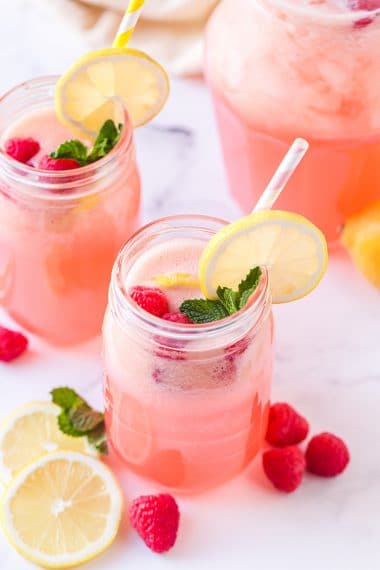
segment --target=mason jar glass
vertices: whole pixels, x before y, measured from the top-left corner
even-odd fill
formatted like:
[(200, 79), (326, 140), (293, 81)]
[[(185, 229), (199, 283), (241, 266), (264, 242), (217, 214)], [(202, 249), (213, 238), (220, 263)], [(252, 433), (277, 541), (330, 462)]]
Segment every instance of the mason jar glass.
[(191, 238), (204, 244), (227, 222), (204, 216), (176, 216), (156, 221), (145, 227), (132, 237), (122, 249), (113, 268), (107, 309), (103, 328), (105, 381), (105, 410), (107, 431), (111, 447), (124, 463), (140, 474), (179, 492), (198, 492), (225, 482), (239, 473), (249, 464), (260, 448), (266, 429), (272, 374), (272, 331), (271, 302), (267, 274), (264, 269), (259, 286), (244, 310), (223, 320), (202, 325), (186, 325), (167, 321), (151, 315), (135, 304), (129, 296), (128, 277), (147, 252), (150, 262), (158, 247), (161, 254), (168, 256), (174, 244)]
[[(0, 303), (15, 320), (29, 330), (56, 344), (65, 345), (81, 342), (99, 334), (106, 304), (108, 285), (114, 259), (122, 244), (137, 228), (139, 217), (140, 189), (139, 175), (136, 164), (132, 130), (126, 113), (121, 110), (124, 126), (120, 140), (114, 149), (99, 161), (84, 167), (68, 171), (43, 171), (15, 160), (0, 149)], [(0, 98), (0, 135), (2, 139), (15, 122), (34, 113), (37, 119), (40, 111), (54, 108), (54, 88), (57, 77), (44, 77), (23, 83)], [(41, 121), (40, 130), (47, 128)]]
[[(380, 6), (379, 2), (320, 0), (222, 0), (210, 20), (207, 33), (206, 73), (213, 95), (231, 193), (246, 213), (250, 212), (292, 141), (297, 137), (305, 137), (310, 143), (310, 149), (278, 200), (278, 208), (298, 212), (306, 216), (322, 229), (330, 242), (336, 240), (347, 217), (367, 207), (380, 198), (380, 63), (378, 55), (380, 36)], [(372, 5), (376, 10), (358, 10)]]

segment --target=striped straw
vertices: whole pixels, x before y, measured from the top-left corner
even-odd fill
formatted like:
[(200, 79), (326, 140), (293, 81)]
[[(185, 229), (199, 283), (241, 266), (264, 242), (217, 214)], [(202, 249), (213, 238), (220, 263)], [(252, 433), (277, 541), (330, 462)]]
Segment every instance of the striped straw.
[(305, 139), (297, 138), (293, 143), (289, 149), (257, 203), (253, 211), (254, 212), (261, 210), (271, 209), (289, 180), (303, 158), (309, 147), (309, 143)]
[(130, 0), (128, 7), (120, 25), (119, 29), (114, 39), (112, 47), (118, 48), (126, 46), (129, 40), (132, 35), (142, 11), (145, 0)]

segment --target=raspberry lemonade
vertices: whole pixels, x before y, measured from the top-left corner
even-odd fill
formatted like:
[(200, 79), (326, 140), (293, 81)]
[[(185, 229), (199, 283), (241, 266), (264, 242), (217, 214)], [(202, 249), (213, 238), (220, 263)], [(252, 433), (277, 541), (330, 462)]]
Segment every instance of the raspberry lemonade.
[(266, 428), (272, 372), (272, 325), (267, 275), (264, 271), (250, 304), (240, 313), (220, 321), (195, 325), (178, 310), (184, 300), (201, 295), (197, 276), (199, 259), (208, 241), (225, 223), (216, 219), (199, 216), (179, 216), (158, 221), (143, 229), (130, 240), (121, 252), (115, 264), (110, 287), (110, 301), (103, 328), (106, 377), (105, 391), (106, 421), (110, 443), (118, 455), (137, 472), (169, 487), (188, 492), (199, 491), (225, 482), (245, 468), (259, 450)]
[(24, 326), (57, 344), (69, 344), (83, 341), (99, 333), (105, 308), (109, 278), (115, 256), (122, 244), (136, 230), (139, 216), (140, 186), (135, 157), (132, 126), (138, 126), (149, 121), (159, 112), (167, 97), (169, 88), (166, 73), (157, 63), (142, 52), (126, 48), (101, 50), (84, 55), (60, 78), (44, 78), (24, 83), (6, 94), (0, 101), (0, 301), (12, 316)]
[(112, 152), (99, 161), (80, 168), (78, 162), (69, 159), (57, 160), (46, 157), (62, 143), (73, 138), (72, 133), (57, 120), (52, 99), (56, 78), (43, 78), (24, 83), (5, 95), (0, 101), (1, 152), (0, 157), (0, 299), (9, 314), (25, 327), (55, 343), (66, 344), (83, 341), (99, 333), (105, 307), (109, 277), (116, 254), (126, 237), (135, 231), (138, 223), (140, 188), (131, 128), (126, 114), (120, 113), (124, 126), (120, 140)]
[(213, 94), (231, 192), (246, 213), (250, 210), (290, 141), (296, 136), (304, 136), (311, 144), (310, 151), (279, 201), (279, 207), (304, 214), (322, 229), (330, 241), (336, 239), (346, 218), (380, 198), (380, 67), (377, 48), (380, 36), (380, 0), (322, 0), (318, 2), (294, 0), (222, 0), (209, 23), (207, 38), (206, 73)]

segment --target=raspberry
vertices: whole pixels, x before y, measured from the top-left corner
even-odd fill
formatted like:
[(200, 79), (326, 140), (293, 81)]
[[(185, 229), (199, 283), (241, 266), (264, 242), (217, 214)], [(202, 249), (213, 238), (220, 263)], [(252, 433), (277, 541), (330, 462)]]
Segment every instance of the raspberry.
[(42, 157), (38, 164), (38, 169), (43, 170), (58, 171), (62, 171), (74, 169), (80, 167), (80, 164), (76, 160), (72, 159), (64, 158), (56, 159), (46, 155), (46, 156)]
[(158, 288), (139, 286), (135, 286), (130, 289), (130, 295), (134, 302), (149, 313), (154, 315), (160, 317), (169, 312), (169, 304), (166, 295)]
[(26, 163), (39, 152), (40, 148), (40, 144), (32, 138), (19, 138), (15, 137), (7, 140), (4, 145), (5, 152), (10, 156), (16, 160), (22, 163)]
[(219, 359), (218, 360), (212, 371), (211, 376), (214, 385), (227, 385), (232, 384), (236, 376), (236, 365), (234, 357), (230, 355)]
[(323, 477), (333, 477), (343, 472), (350, 460), (349, 450), (343, 440), (327, 431), (313, 437), (309, 443), (305, 454), (308, 471), (316, 475)]
[(351, 10), (356, 11), (371, 11), (375, 10), (380, 9), (380, 0), (348, 0), (348, 5)]
[(15, 359), (21, 355), (26, 349), (28, 345), (28, 339), (21, 333), (14, 331), (8, 329), (4, 327), (0, 327), (0, 361), (9, 362)]
[(286, 403), (275, 403), (270, 409), (266, 439), (273, 447), (284, 447), (297, 444), (304, 440), (307, 436), (309, 429), (308, 422), (292, 407)]
[(171, 495), (167, 494), (159, 494), (157, 495), (151, 495), (141, 496), (133, 501), (130, 508), (130, 519), (133, 526), (149, 548), (155, 552), (162, 553), (167, 551), (172, 548), (176, 540), (180, 515), (177, 503)]
[(305, 458), (301, 450), (296, 445), (279, 449), (274, 449), (264, 452), (263, 457), (263, 466), (265, 474), (275, 487), (279, 490), (289, 493), (294, 491), (301, 483), (304, 475), (306, 464)]
[(187, 324), (192, 324), (192, 322), (187, 316), (182, 313), (178, 312), (173, 312), (175, 313), (166, 313), (161, 317), (165, 320), (176, 323)]
[(242, 355), (247, 349), (249, 345), (251, 339), (246, 337), (227, 347), (225, 350), (226, 353), (237, 357)]

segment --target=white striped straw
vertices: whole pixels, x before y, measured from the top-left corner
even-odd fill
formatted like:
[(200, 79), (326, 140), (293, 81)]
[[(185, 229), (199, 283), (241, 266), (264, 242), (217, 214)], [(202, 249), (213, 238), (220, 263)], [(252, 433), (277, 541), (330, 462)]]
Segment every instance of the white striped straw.
[(121, 23), (118, 31), (113, 42), (112, 47), (118, 48), (126, 46), (134, 30), (143, 9), (144, 3), (145, 0), (130, 0), (129, 4)]
[(283, 190), (292, 175), (303, 158), (309, 147), (309, 143), (305, 139), (297, 138), (293, 143), (284, 157), (269, 183), (259, 199), (253, 211), (254, 212), (262, 210), (271, 209)]

